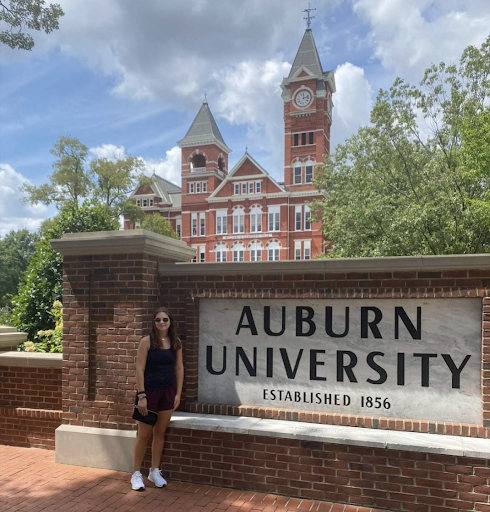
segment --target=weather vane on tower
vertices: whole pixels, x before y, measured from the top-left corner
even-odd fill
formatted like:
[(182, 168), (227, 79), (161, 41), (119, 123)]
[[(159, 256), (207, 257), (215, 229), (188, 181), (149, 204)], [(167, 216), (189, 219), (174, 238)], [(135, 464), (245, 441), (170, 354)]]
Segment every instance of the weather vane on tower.
[(306, 12), (307, 14), (307, 16), (303, 18), (303, 19), (307, 21), (307, 28), (309, 29), (311, 25), (311, 20), (316, 17), (314, 16), (310, 16), (310, 12), (314, 10), (316, 10), (316, 8), (311, 9), (310, 3), (308, 3), (308, 9), (303, 10), (302, 12)]

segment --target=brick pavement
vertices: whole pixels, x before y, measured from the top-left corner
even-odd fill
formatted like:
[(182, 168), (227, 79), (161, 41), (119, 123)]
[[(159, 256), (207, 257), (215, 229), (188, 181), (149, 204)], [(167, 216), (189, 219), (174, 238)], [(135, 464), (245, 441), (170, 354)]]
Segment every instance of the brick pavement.
[(325, 502), (300, 499), (276, 495), (198, 485), (181, 482), (172, 482), (164, 489), (158, 489), (149, 484), (144, 492), (131, 491), (128, 473), (74, 466), (55, 464), (53, 451), (0, 445), (0, 512), (130, 512), (159, 511), (172, 512), (259, 512), (289, 512), (293, 511), (340, 512), (384, 512), (377, 509)]

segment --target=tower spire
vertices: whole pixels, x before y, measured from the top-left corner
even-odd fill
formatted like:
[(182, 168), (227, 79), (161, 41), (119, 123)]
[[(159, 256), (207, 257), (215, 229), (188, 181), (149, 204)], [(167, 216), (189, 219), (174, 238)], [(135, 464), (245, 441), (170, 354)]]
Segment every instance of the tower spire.
[(307, 16), (303, 18), (303, 19), (307, 21), (307, 29), (310, 29), (311, 24), (311, 20), (315, 18), (315, 16), (311, 16), (310, 13), (312, 11), (316, 10), (316, 8), (311, 8), (310, 3), (308, 3), (308, 9), (303, 10), (302, 12), (306, 12), (307, 14)]

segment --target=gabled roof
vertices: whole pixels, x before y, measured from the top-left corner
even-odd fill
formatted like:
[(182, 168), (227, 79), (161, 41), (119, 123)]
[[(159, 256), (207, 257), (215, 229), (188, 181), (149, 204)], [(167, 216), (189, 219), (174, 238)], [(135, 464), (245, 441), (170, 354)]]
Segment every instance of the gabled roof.
[[(173, 183), (161, 177), (154, 173), (152, 177), (153, 181), (150, 186), (155, 195), (161, 198), (161, 202), (165, 204), (174, 204), (174, 199), (173, 199), (176, 195), (181, 193), (181, 188)], [(131, 197), (135, 196), (139, 189), (139, 188), (132, 193)]]
[(152, 187), (155, 192), (163, 199), (164, 198), (169, 200), (170, 203), (170, 194), (180, 193), (182, 189), (170, 181), (168, 181), (157, 174), (153, 173), (153, 177), (155, 180)]
[(316, 46), (313, 37), (312, 31), (308, 28), (306, 30), (297, 53), (295, 58), (288, 78), (291, 78), (295, 76), (299, 68), (302, 66), (308, 70), (317, 77), (323, 76), (323, 71)]
[(203, 144), (216, 143), (223, 146), (229, 152), (231, 151), (226, 145), (206, 100), (205, 100), (192, 124), (184, 138), (178, 141), (179, 147)]
[(209, 197), (209, 199), (216, 197), (219, 192), (230, 180), (238, 171), (242, 166), (244, 162), (248, 159), (256, 168), (268, 178), (282, 191), (287, 192), (283, 185), (280, 184), (246, 151), (242, 158), (237, 163), (223, 181)]

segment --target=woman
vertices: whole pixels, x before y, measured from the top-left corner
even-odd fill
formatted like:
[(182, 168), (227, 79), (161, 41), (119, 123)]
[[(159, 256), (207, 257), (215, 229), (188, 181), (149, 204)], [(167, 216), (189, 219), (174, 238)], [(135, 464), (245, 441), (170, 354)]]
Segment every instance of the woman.
[(151, 469), (148, 478), (157, 487), (163, 487), (168, 484), (163, 477), (159, 468), (163, 449), (165, 432), (173, 411), (177, 408), (180, 402), (184, 375), (181, 342), (177, 335), (172, 315), (168, 309), (161, 307), (154, 313), (151, 334), (141, 340), (138, 349), (136, 365), (137, 403), (139, 412), (144, 416), (148, 415), (148, 410), (158, 412), (158, 422), (153, 426), (138, 421), (137, 439), (134, 450), (134, 472), (131, 479), (132, 490), (143, 491), (145, 487), (141, 472), (141, 466), (146, 452), (148, 440), (153, 432)]

